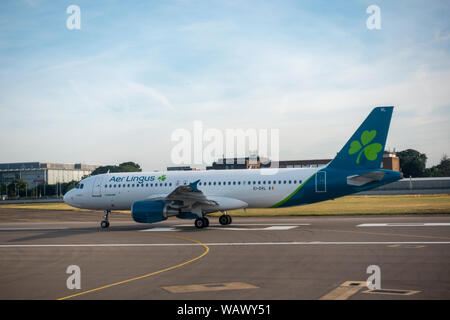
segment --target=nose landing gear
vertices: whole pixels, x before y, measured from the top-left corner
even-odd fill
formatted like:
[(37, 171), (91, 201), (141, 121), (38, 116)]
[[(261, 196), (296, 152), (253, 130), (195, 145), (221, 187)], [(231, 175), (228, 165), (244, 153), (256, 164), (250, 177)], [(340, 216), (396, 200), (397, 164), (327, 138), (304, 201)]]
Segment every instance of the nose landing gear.
[(110, 210), (104, 210), (104, 218), (103, 216), (104, 220), (102, 221), (101, 222), (101, 228), (108, 228), (110, 224), (109, 223), (108, 219), (111, 212)]

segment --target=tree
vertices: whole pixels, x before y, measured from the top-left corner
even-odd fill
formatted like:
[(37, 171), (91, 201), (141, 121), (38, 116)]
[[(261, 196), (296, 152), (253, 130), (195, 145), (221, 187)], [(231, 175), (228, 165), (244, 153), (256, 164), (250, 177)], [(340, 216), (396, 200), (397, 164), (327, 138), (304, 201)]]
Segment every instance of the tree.
[(8, 196), (11, 197), (20, 196), (22, 193), (23, 197), (26, 193), (26, 190), (28, 186), (28, 185), (24, 180), (20, 179), (17, 179), (13, 181), (8, 185)]
[(126, 172), (138, 172), (142, 171), (139, 164), (132, 162), (125, 162), (121, 164), (118, 166)]
[(126, 162), (122, 163), (118, 166), (113, 165), (103, 166), (99, 167), (92, 172), (91, 176), (105, 173), (110, 172), (138, 172), (142, 171), (139, 164), (132, 162)]
[(427, 158), (426, 154), (421, 153), (416, 150), (412, 149), (408, 149), (403, 151), (397, 152), (397, 156), (399, 157), (401, 169), (405, 177), (419, 177), (424, 175)]
[(450, 175), (450, 160), (446, 154), (444, 154), (439, 165), (437, 165), (437, 167), (439, 170), (441, 174), (441, 176), (449, 177)]
[(450, 175), (450, 160), (446, 154), (444, 154), (439, 164), (430, 168), (425, 170), (425, 175), (431, 177), (449, 177)]
[(7, 184), (3, 183), (1, 183), (0, 186), (0, 195), (3, 195), (7, 194)]

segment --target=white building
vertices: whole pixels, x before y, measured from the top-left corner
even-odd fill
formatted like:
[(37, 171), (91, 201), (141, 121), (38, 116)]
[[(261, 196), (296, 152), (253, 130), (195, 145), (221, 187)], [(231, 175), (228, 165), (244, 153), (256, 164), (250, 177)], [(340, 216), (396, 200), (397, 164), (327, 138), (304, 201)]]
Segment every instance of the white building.
[(99, 166), (97, 165), (75, 164), (42, 163), (39, 162), (25, 162), (21, 163), (4, 163), (0, 164), (0, 183), (8, 184), (17, 179), (23, 179), (28, 185), (30, 189), (42, 183), (50, 184), (63, 183), (73, 181), (79, 181), (83, 176), (88, 175)]

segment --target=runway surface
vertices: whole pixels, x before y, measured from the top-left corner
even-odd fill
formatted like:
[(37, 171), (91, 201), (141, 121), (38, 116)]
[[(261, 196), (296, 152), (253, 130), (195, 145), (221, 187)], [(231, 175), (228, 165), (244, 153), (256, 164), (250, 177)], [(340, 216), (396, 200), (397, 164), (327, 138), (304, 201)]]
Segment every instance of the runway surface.
[[(221, 226), (216, 218), (210, 218), (210, 228), (199, 230), (195, 228), (192, 221), (173, 218), (160, 223), (148, 225), (134, 223), (128, 214), (112, 214), (110, 229), (100, 229), (101, 214), (87, 212), (16, 210), (0, 208), (0, 299), (234, 299), (450, 299), (450, 215), (307, 217), (233, 218), (233, 225)], [(367, 273), (368, 266), (379, 266), (382, 291), (369, 292), (365, 282), (373, 272)], [(79, 267), (81, 289), (68, 289), (66, 280), (74, 274), (65, 272), (71, 264)]]

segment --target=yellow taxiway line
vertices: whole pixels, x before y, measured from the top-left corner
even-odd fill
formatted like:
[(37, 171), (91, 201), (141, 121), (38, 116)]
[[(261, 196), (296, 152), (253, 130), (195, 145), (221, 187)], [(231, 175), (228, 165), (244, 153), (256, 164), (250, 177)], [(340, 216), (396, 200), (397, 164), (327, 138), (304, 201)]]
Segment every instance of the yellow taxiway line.
[(199, 241), (187, 238), (176, 236), (177, 238), (193, 242), (198, 244), (204, 247), (205, 251), (200, 255), (194, 258), (176, 265), (147, 274), (129, 279), (102, 286), (100, 287), (85, 291), (57, 299), (58, 300), (64, 300), (79, 296), (98, 291), (123, 284), (149, 277), (168, 271), (176, 269), (193, 262), (202, 258), (207, 255), (210, 250), (208, 246), (204, 244)]

